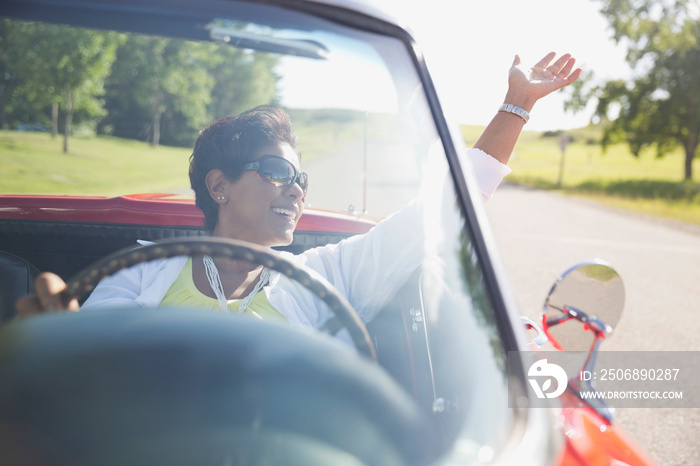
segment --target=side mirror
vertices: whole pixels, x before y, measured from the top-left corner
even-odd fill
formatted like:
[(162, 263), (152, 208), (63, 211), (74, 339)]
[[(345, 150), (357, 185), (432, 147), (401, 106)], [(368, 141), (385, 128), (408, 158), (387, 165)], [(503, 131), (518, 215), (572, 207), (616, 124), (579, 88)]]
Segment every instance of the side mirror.
[[(624, 307), (625, 293), (622, 279), (612, 267), (603, 261), (596, 260), (579, 264), (566, 271), (553, 285), (545, 302), (543, 311), (542, 328), (552, 344), (558, 349), (570, 352), (582, 352), (583, 356), (580, 362), (581, 374), (594, 372), (595, 362), (601, 342), (610, 335), (619, 321)], [(614, 409), (607, 405), (601, 398), (583, 400), (606, 420), (612, 421)], [(578, 377), (572, 377), (568, 383), (579, 391), (595, 391), (591, 381)]]
[(620, 319), (624, 307), (625, 293), (623, 281), (617, 272), (608, 263), (598, 260), (579, 264), (566, 271), (553, 285), (544, 304), (542, 326), (550, 341), (557, 349), (569, 351), (591, 351), (598, 342), (610, 335)]

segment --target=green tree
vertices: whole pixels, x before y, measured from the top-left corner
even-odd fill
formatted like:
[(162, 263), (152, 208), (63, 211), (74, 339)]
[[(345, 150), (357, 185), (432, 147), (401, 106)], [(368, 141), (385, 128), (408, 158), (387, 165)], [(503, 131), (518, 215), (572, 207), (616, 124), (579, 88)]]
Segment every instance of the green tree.
[[(46, 79), (41, 84), (35, 73), (36, 64), (27, 62), (26, 58), (34, 40), (34, 36), (36, 29), (35, 24), (3, 18), (0, 22), (0, 127), (6, 128), (25, 123), (33, 123), (50, 124), (50, 99), (47, 95)], [(22, 86), (25, 76), (33, 79), (36, 85)]]
[(275, 102), (277, 95), (277, 83), (280, 77), (273, 71), (279, 60), (278, 55), (267, 53), (258, 53), (244, 50), (233, 47), (223, 47), (219, 45), (211, 44), (212, 48), (216, 48), (216, 53), (211, 55), (218, 57), (211, 62), (210, 71), (216, 82), (212, 92), (212, 98), (209, 110), (210, 115), (215, 118), (238, 114), (257, 105)]
[(191, 146), (199, 130), (211, 119), (238, 113), (255, 105), (274, 102), (278, 78), (272, 70), (279, 60), (275, 55), (241, 50), (231, 46), (204, 42), (190, 42), (142, 36), (131, 36), (118, 50), (116, 59), (106, 85), (106, 105), (109, 115), (100, 123), (99, 131), (117, 136), (151, 141), (155, 146), (160, 143), (179, 146)]
[(9, 54), (10, 60), (8, 67), (19, 79), (15, 92), (36, 108), (53, 107), (52, 117), (53, 129), (57, 128), (58, 110), (62, 111), (63, 117), (64, 152), (69, 152), (69, 143), (73, 118), (76, 110), (95, 119), (103, 114), (101, 99), (104, 79), (110, 70), (119, 40), (119, 35), (115, 34), (48, 24), (23, 22), (16, 23), (12, 39), (13, 52)]
[(633, 154), (638, 156), (643, 147), (655, 147), (658, 156), (663, 156), (681, 144), (685, 152), (684, 175), (685, 180), (692, 180), (692, 160), (697, 155), (700, 141), (700, 24), (696, 3), (688, 0), (604, 0), (601, 12), (609, 22), (616, 41), (627, 46), (627, 61), (635, 72), (635, 77), (631, 82), (619, 81), (610, 81), (591, 90), (590, 95), (598, 98), (596, 116), (605, 121), (613, 108), (619, 109), (619, 115), (604, 128), (603, 145), (622, 138), (626, 139)]
[(207, 71), (208, 55), (205, 50), (207, 44), (144, 36), (133, 35), (119, 48), (114, 66), (108, 80), (106, 105), (110, 115), (101, 123), (102, 128), (110, 127), (113, 135), (149, 140), (154, 147), (160, 145), (163, 119), (166, 113), (180, 115), (179, 120), (192, 128), (201, 127), (208, 119), (207, 106), (210, 101), (213, 82)]
[(13, 62), (18, 60), (12, 55), (15, 50), (8, 37), (12, 36), (12, 22), (8, 19), (0, 18), (0, 128), (8, 128), (7, 116), (7, 112), (10, 99), (18, 83), (16, 74), (11, 67)]

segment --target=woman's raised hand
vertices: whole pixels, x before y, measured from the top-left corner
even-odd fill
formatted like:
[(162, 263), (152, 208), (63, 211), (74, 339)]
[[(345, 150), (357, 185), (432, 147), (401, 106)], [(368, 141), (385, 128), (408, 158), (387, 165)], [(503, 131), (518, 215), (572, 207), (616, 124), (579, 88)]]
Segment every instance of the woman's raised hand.
[(530, 112), (536, 101), (543, 97), (574, 82), (580, 76), (581, 68), (573, 69), (576, 61), (570, 54), (564, 54), (555, 61), (551, 63), (556, 56), (556, 52), (550, 52), (531, 68), (525, 67), (517, 54), (509, 71), (508, 81), (509, 87), (505, 102), (519, 106)]

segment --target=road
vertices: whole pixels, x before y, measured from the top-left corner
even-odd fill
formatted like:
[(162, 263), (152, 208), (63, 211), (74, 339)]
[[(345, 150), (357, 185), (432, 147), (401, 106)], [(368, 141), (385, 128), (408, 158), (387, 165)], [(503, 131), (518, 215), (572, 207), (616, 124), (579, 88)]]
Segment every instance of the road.
[[(611, 209), (592, 202), (526, 188), (503, 185), (486, 206), (501, 258), (521, 313), (533, 317), (538, 316), (547, 293), (557, 276), (574, 264), (587, 259), (601, 258), (613, 265), (624, 279), (627, 296), (624, 313), (612, 336), (604, 344), (604, 350), (627, 351), (699, 351), (700, 345), (700, 228)], [(700, 465), (700, 446), (697, 431), (700, 427), (700, 409), (678, 408), (626, 408), (617, 410), (616, 421), (662, 465)]]

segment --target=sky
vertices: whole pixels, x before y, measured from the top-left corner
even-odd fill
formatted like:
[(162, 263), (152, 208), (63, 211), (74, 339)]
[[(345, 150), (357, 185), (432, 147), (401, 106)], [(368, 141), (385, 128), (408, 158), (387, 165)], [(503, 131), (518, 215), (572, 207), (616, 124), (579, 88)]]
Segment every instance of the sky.
[[(533, 65), (549, 52), (570, 53), (577, 59), (577, 65), (586, 71), (593, 71), (595, 80), (630, 78), (630, 71), (625, 61), (625, 48), (614, 43), (606, 21), (599, 12), (601, 2), (590, 0), (438, 0), (423, 1), (385, 0), (390, 11), (402, 11), (423, 47), (429, 65), (440, 90), (444, 106), (457, 122), (485, 126), (503, 101), (507, 85), (507, 73), (515, 54), (519, 54), (524, 64)], [(526, 129), (538, 131), (575, 128), (587, 125), (595, 109), (592, 101), (584, 111), (575, 114), (563, 111), (565, 96), (561, 91), (537, 102)]]

